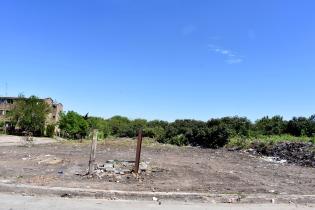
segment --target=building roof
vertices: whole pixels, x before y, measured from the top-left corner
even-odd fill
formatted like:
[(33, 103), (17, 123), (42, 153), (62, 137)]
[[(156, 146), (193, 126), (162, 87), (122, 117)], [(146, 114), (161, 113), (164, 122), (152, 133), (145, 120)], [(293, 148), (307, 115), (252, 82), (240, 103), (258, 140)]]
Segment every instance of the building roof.
[[(21, 97), (17, 97), (7, 96), (0, 96), (0, 99), (9, 99), (14, 100), (21, 99)], [(55, 103), (55, 102), (52, 98), (48, 97), (49, 98), (45, 98), (41, 99), (40, 97), (40, 100), (51, 100), (53, 103), (54, 104), (62, 105), (62, 103)]]
[(0, 99), (19, 99), (19, 97), (12, 97), (4, 96), (0, 96)]

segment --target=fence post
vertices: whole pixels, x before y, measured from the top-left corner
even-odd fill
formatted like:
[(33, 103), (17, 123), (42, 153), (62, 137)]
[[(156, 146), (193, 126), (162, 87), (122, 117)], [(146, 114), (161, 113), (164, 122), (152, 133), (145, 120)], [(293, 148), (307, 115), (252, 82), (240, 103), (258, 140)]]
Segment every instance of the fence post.
[(142, 139), (142, 131), (140, 128), (138, 132), (137, 144), (136, 153), (135, 168), (134, 172), (137, 174), (138, 174), (139, 170), (140, 159), (141, 155)]
[(96, 151), (98, 135), (98, 131), (96, 130), (97, 129), (93, 130), (93, 137), (91, 145), (90, 157), (89, 162), (89, 172), (87, 173), (92, 174), (94, 172), (95, 168)]

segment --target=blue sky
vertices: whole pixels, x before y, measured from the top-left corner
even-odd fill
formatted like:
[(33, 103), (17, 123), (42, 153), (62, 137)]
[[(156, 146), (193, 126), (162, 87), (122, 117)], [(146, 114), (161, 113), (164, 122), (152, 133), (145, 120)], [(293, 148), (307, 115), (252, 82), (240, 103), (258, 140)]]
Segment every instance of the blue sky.
[(287, 119), (293, 116), (308, 116), (315, 113), (315, 11), (315, 2), (311, 0), (266, 0), (262, 1), (242, 0), (116, 0), (74, 0), (52, 0), (48, 1), (36, 0), (11, 0), (0, 2), (0, 95), (5, 95), (5, 83), (8, 84), (8, 95), (13, 96), (23, 93), (27, 96), (35, 94), (40, 97), (51, 97), (63, 103), (66, 110), (74, 110), (82, 114), (88, 113), (108, 118), (117, 114), (135, 118), (173, 120), (179, 118), (191, 118), (205, 120), (214, 117), (239, 115), (248, 117), (252, 120), (268, 115), (280, 114)]

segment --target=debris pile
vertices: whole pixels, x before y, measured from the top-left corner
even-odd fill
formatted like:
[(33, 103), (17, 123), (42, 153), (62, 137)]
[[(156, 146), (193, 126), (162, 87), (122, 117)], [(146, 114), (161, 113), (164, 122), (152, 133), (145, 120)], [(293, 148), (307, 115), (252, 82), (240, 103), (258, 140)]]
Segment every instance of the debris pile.
[(283, 142), (285, 143), (280, 143), (270, 146), (263, 145), (259, 144), (254, 145), (253, 150), (249, 151), (253, 154), (257, 154), (272, 157), (279, 161), (285, 162), (284, 161), (285, 159), (288, 163), (292, 163), (303, 166), (315, 167), (315, 145), (311, 143), (295, 142)]
[[(134, 171), (135, 161), (121, 160), (108, 160), (103, 164), (98, 165), (94, 171), (93, 175), (101, 179), (104, 177), (109, 176), (117, 176), (129, 175), (133, 173)], [(150, 173), (149, 162), (141, 162), (139, 166), (139, 169), (138, 174), (145, 173)]]

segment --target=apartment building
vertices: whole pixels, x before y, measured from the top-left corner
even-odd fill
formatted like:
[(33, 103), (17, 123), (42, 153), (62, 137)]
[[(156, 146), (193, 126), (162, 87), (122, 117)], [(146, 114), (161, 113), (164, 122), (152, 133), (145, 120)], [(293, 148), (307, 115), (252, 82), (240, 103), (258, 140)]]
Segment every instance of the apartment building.
[[(14, 107), (15, 102), (21, 98), (15, 97), (0, 97), (0, 121), (8, 121), (8, 114)], [(51, 112), (48, 114), (47, 119), (47, 124), (57, 123), (59, 121), (60, 113), (61, 112), (63, 111), (63, 105), (54, 101), (50, 98), (46, 98), (44, 99), (40, 99), (46, 102), (51, 108)]]

